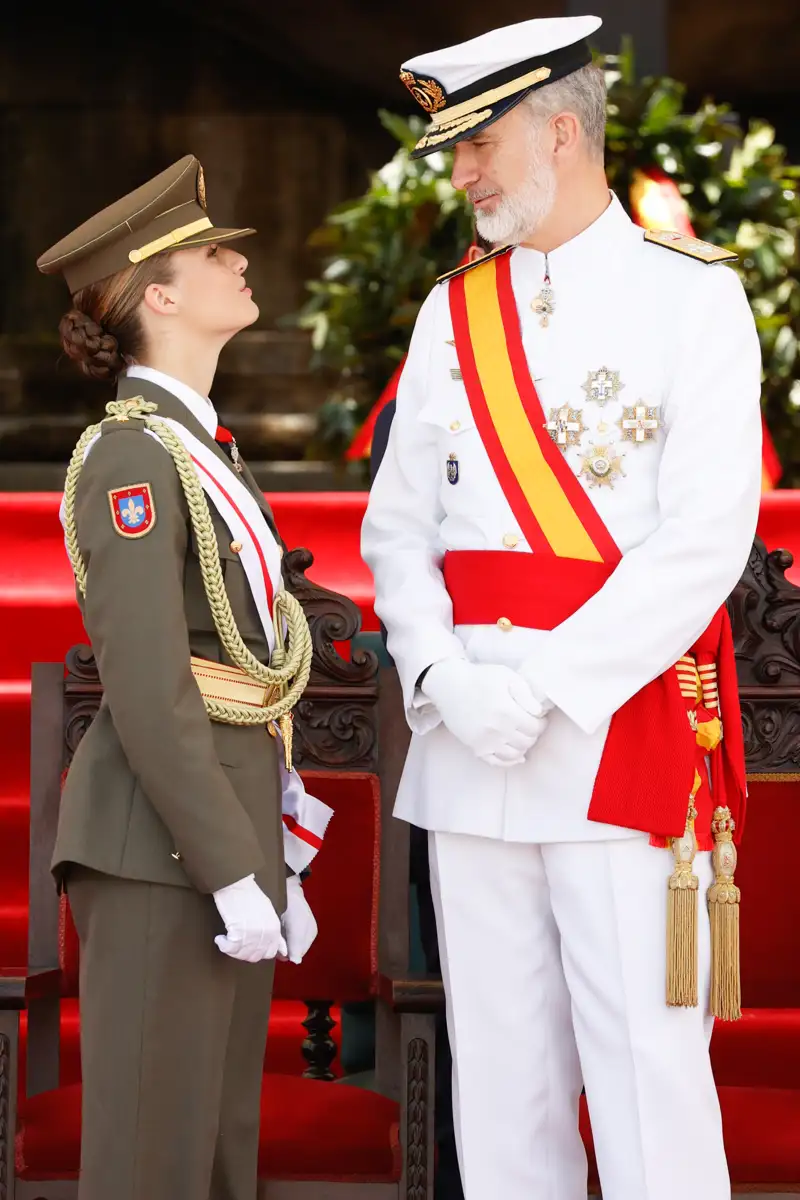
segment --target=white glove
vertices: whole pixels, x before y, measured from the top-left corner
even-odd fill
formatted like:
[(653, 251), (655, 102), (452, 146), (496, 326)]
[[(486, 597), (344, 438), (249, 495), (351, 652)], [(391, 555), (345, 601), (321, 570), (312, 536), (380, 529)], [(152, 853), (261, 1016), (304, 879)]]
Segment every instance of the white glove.
[(301, 881), (297, 874), (287, 877), (287, 907), (282, 920), (282, 926), (287, 948), (286, 953), (279, 954), (279, 958), (299, 965), (317, 937), (318, 926), (304, 893)]
[(254, 963), (286, 952), (286, 943), (282, 935), (280, 921), (272, 903), (255, 881), (253, 874), (213, 893), (213, 898), (226, 928), (226, 934), (215, 937), (215, 943), (222, 952), (238, 960)]
[(465, 659), (456, 658), (441, 661), (432, 665), (422, 680), (421, 690), (436, 706), (446, 727), (481, 759), (492, 765), (507, 767), (520, 764), (547, 727), (544, 706), (534, 697), (525, 681), (509, 667), (489, 664), (475, 664)]

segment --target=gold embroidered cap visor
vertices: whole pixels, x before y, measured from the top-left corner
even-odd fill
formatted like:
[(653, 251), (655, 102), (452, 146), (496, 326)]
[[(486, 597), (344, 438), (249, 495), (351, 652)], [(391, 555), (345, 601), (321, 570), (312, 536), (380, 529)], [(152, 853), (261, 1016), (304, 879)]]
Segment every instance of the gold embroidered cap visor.
[(416, 101), (432, 120), (412, 152), (411, 158), (421, 158), (436, 151), (449, 149), (465, 138), (472, 137), (502, 117), (533, 91), (561, 79), (591, 62), (591, 50), (587, 39), (602, 23), (598, 17), (536, 19), (493, 31), (460, 45), (414, 58), (403, 64), (400, 78)]
[(189, 154), (148, 182), (91, 218), (52, 247), (37, 260), (37, 267), (45, 274), (63, 274), (71, 294), (161, 252), (226, 241), (251, 235), (256, 231), (251, 228), (216, 228), (207, 214), (203, 171), (199, 161)]

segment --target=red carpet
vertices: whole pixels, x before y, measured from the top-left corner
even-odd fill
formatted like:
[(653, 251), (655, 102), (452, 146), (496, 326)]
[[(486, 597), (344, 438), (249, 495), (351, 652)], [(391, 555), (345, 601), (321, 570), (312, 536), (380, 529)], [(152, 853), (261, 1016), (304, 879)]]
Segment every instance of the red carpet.
[[(58, 520), (59, 495), (0, 493), (0, 553), (4, 571), (0, 586), (0, 620), (4, 634), (0, 643), (0, 742), (3, 764), (0, 798), (0, 966), (22, 965), (26, 956), (30, 662), (61, 660), (71, 645), (85, 639), (74, 596), (73, 583)], [(363, 629), (376, 630), (370, 574), (359, 556), (359, 533), (366, 500), (366, 493), (281, 494), (271, 497), (281, 534), (289, 546), (307, 546), (316, 556), (312, 576), (321, 585), (351, 597), (361, 609)], [(759, 532), (769, 546), (794, 549), (799, 566), (791, 573), (800, 584), (800, 492), (776, 491), (764, 496)], [(287, 1011), (275, 1017), (283, 1029), (279, 1039), (273, 1038), (270, 1053), (275, 1056), (274, 1069), (286, 1073), (303, 1069), (298, 1047), (304, 1033), (299, 1024), (299, 1011)], [(72, 1082), (76, 1068), (75, 1012), (65, 1005), (65, 1082)]]

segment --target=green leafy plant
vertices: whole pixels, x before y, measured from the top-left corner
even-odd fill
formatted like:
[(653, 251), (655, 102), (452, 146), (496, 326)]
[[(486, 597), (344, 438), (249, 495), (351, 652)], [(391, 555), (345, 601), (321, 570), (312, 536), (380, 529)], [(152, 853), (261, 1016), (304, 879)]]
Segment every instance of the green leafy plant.
[[(800, 487), (800, 246), (800, 167), (790, 165), (769, 124), (755, 120), (745, 131), (728, 106), (707, 100), (694, 112), (685, 111), (685, 87), (670, 78), (637, 79), (632, 48), (624, 44), (620, 54), (602, 59), (608, 82), (607, 168), (610, 184), (626, 205), (637, 170), (656, 167), (674, 180), (686, 201), (697, 237), (736, 250), (743, 281), (757, 322), (764, 361), (763, 401), (768, 424), (784, 467), (783, 485)], [(419, 307), (439, 274), (457, 264), (472, 235), (468, 205), (449, 183), (449, 158), (440, 153), (415, 161), (409, 156), (425, 122), (381, 112), (381, 122), (400, 144), (392, 160), (372, 176), (366, 194), (335, 209), (310, 241), (323, 255), (321, 277), (308, 282), (309, 299), (295, 320), (312, 334), (313, 367), (326, 373), (330, 395), (320, 412), (319, 437), (310, 452), (336, 458), (343, 452), (405, 352)]]

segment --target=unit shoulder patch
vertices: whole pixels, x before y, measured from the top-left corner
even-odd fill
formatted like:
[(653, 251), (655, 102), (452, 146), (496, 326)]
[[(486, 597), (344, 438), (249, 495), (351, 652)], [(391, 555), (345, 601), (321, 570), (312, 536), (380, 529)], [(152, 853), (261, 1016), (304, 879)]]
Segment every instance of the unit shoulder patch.
[(472, 270), (515, 249), (515, 245), (509, 244), (496, 248), (470, 263), (465, 264), (454, 269), (437, 278), (437, 284), (441, 284)]
[(644, 234), (644, 241), (667, 248), (705, 263), (709, 265), (722, 262), (732, 262), (737, 261), (739, 255), (722, 247), (707, 243), (699, 239), (672, 231), (646, 230)]
[(150, 482), (146, 482), (108, 491), (108, 496), (113, 524), (116, 532), (123, 538), (136, 539), (143, 537), (152, 530), (156, 522), (156, 511)]

